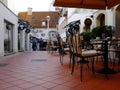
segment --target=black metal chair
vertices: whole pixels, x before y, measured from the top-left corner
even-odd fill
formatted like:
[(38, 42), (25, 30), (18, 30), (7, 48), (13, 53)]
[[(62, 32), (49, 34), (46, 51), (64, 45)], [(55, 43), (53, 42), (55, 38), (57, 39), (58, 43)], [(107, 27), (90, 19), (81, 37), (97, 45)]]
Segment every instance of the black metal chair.
[(116, 40), (118, 39), (114, 40), (111, 40), (109, 44), (110, 44), (108, 49), (110, 62), (113, 62), (113, 70), (115, 65), (115, 64), (117, 61), (120, 65), (120, 40)]
[(67, 47), (63, 47), (65, 46), (62, 38), (58, 38), (59, 50), (60, 58), (60, 62), (63, 66), (63, 59), (64, 55), (65, 55), (69, 52), (69, 48)]
[(94, 74), (94, 57), (98, 56), (103, 55), (103, 52), (95, 50), (88, 50), (82, 51), (81, 39), (80, 38), (79, 32), (76, 32), (75, 34), (71, 36), (71, 41), (70, 39), (71, 43), (70, 41), (71, 45), (72, 59), (72, 69), (71, 74), (73, 74), (74, 70), (75, 60), (76, 62), (75, 58), (75, 57), (79, 57), (81, 59), (78, 61), (77, 62), (80, 66), (80, 78), (82, 82), (82, 76), (83, 68), (83, 64), (85, 64), (89, 62), (88, 60), (84, 60), (89, 58), (90, 58), (90, 59), (92, 63), (92, 71)]

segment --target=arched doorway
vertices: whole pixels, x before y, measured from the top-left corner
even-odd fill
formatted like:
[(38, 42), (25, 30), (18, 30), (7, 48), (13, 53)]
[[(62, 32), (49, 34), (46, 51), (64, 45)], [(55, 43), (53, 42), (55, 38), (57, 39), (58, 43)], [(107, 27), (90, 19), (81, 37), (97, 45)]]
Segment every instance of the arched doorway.
[(120, 37), (120, 5), (116, 8), (115, 15), (115, 22), (116, 26), (115, 24), (116, 28), (116, 29), (114, 33), (115, 35), (115, 37)]
[(105, 14), (101, 13), (97, 16), (97, 20), (96, 18), (97, 22), (96, 20), (97, 26), (105, 26)]

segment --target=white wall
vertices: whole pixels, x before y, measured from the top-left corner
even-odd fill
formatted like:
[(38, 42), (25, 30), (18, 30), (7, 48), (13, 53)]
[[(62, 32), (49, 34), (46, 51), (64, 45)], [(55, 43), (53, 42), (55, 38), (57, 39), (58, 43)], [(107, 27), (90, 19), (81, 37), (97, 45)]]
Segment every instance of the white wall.
[[(84, 25), (84, 21), (86, 18), (90, 18), (94, 24), (93, 20), (94, 19), (90, 17), (92, 14), (93, 13), (89, 11), (88, 13), (88, 9), (86, 14), (85, 10), (82, 14), (82, 12), (80, 12), (84, 10), (79, 10), (81, 11), (79, 12), (75, 12), (76, 9), (74, 8), (68, 8), (68, 17), (64, 18), (66, 17), (61, 17), (59, 21), (59, 33), (60, 33), (62, 38), (67, 37), (65, 35), (65, 31), (66, 31), (63, 27), (70, 22), (78, 20), (80, 20), (81, 24), (80, 25), (80, 32), (84, 31), (83, 30)], [(91, 30), (93, 27), (93, 23), (91, 26)]]
[[(84, 31), (83, 30), (84, 24), (84, 22), (86, 18), (90, 18), (92, 21), (93, 22), (92, 18), (90, 17), (91, 13), (87, 13), (89, 14), (74, 14), (68, 19), (68, 23), (73, 21), (80, 20), (81, 24), (80, 25), (80, 32)], [(93, 23), (91, 26), (92, 29), (93, 25)]]
[[(35, 37), (40, 39), (41, 38), (47, 40), (45, 39), (49, 39), (49, 31), (57, 31), (56, 28), (51, 28), (47, 30), (46, 28), (38, 28), (33, 30), (37, 32), (35, 33), (31, 33), (31, 35)], [(42, 35), (41, 37), (41, 34), (45, 34), (44, 38)]]
[[(90, 18), (92, 20), (92, 24), (90, 28), (93, 29), (95, 27), (96, 27), (97, 22), (96, 24), (97, 16), (100, 15), (101, 13), (104, 14), (105, 14), (105, 25), (108, 25), (115, 26), (115, 16), (113, 11), (109, 10), (105, 11), (107, 10), (97, 10), (99, 11), (95, 10), (94, 11), (86, 10), (82, 9), (84, 10), (80, 10), (80, 12), (75, 12), (75, 8), (68, 8), (68, 18), (67, 16), (68, 23), (76, 20), (80, 20), (81, 22), (80, 28), (80, 32), (84, 31), (83, 30), (84, 25), (84, 21), (86, 18)], [(64, 22), (66, 18), (61, 18), (59, 22), (59, 29), (61, 30), (64, 28), (62, 28), (64, 24), (65, 27), (65, 23)], [(60, 33), (62, 34), (60, 35), (64, 37), (66, 35), (64, 33)], [(92, 15), (95, 17), (93, 18), (89, 17)]]
[(18, 1), (16, 0), (8, 0), (8, 5), (9, 9), (13, 11), (13, 12), (17, 14), (16, 8), (15, 7), (15, 3)]
[(0, 46), (1, 44), (0, 49), (0, 56), (4, 55), (4, 28), (5, 30), (4, 24), (4, 20), (5, 20), (11, 23), (12, 25), (13, 23), (13, 51), (16, 52), (18, 51), (18, 33), (17, 24), (18, 20), (17, 16), (4, 5), (1, 3), (0, 4)]
[(74, 12), (76, 8), (68, 8), (68, 18), (72, 15), (73, 15)]
[[(98, 16), (102, 13), (103, 14), (105, 14), (105, 25), (108, 25), (115, 26), (115, 16), (113, 11), (109, 10), (100, 10), (96, 12), (94, 16), (95, 20), (97, 17)], [(94, 22), (95, 26), (97, 26), (96, 23), (95, 24)]]
[(8, 0), (0, 0), (0, 1), (6, 5), (7, 7), (8, 4)]
[(106, 10), (107, 17), (106, 15), (107, 19), (107, 24), (106, 25), (116, 26), (115, 25), (115, 20), (114, 22), (115, 17), (114, 16), (114, 12), (110, 10), (108, 10), (107, 12)]

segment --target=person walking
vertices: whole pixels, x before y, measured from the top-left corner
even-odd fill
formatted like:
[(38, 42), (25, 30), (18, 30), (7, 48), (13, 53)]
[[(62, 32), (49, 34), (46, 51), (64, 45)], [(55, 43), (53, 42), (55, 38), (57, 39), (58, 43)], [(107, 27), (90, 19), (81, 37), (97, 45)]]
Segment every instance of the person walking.
[(34, 43), (33, 41), (32, 46), (33, 51), (36, 51), (37, 49), (37, 43), (34, 39)]
[(43, 40), (44, 39), (40, 38), (39, 43), (39, 50), (42, 50), (43, 48)]

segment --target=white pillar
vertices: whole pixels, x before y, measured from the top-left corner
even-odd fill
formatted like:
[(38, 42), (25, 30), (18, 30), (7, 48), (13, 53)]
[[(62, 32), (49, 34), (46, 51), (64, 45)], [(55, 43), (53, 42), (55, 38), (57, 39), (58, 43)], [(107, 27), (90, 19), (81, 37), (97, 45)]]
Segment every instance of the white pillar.
[(47, 24), (47, 29), (49, 29), (49, 26), (50, 16), (46, 16)]
[(30, 44), (29, 35), (27, 32), (26, 37), (26, 50), (29, 51), (30, 51), (29, 46), (30, 48)]
[(105, 22), (106, 20), (105, 25), (115, 26), (114, 15), (114, 13), (110, 10), (106, 10), (106, 18)]
[(17, 23), (16, 21), (16, 25), (13, 26), (13, 52), (18, 52), (18, 31), (17, 27)]
[(4, 56), (4, 21), (2, 17), (0, 17), (0, 56)]
[(21, 35), (21, 40), (20, 38), (21, 42), (20, 45), (21, 43), (20, 47), (21, 45), (21, 50), (25, 51), (25, 30), (22, 30)]

